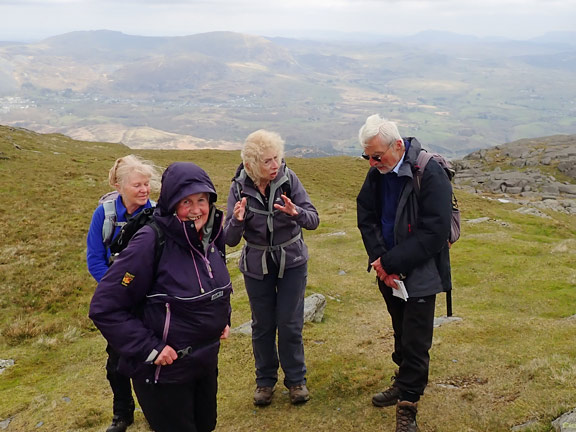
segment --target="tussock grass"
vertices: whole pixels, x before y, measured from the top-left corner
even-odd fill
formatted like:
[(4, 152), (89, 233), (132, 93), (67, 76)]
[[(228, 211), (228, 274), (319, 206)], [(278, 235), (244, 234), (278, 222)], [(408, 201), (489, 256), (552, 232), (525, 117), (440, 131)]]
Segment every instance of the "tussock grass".
[[(122, 145), (78, 142), (59, 135), (44, 135), (0, 126), (0, 200), (0, 359), (14, 359), (16, 364), (0, 375), (0, 420), (12, 419), (7, 431), (103, 431), (111, 418), (111, 395), (105, 376), (105, 342), (87, 317), (88, 306), (95, 284), (85, 268), (85, 235), (98, 197), (109, 190), (105, 177), (115, 158), (133, 152)], [(457, 191), (464, 221), (489, 216), (489, 222), (463, 225), (463, 237), (452, 249), (454, 313), (463, 320), (435, 329), (429, 386), (420, 404), (419, 425), (424, 432), (507, 432), (515, 425), (529, 423), (529, 431), (550, 431), (550, 421), (576, 405), (576, 347), (573, 342), (576, 320), (567, 318), (576, 314), (576, 220), (567, 216), (549, 212), (550, 220), (514, 212), (517, 207)], [(391, 324), (373, 277), (366, 273), (367, 260), (356, 225), (355, 198), (366, 172), (366, 163), (356, 158), (289, 159), (288, 162), (303, 181), (321, 215), (319, 230), (304, 233), (310, 252), (308, 293), (321, 292), (329, 300), (322, 323), (306, 324), (304, 334), (311, 402), (301, 407), (290, 406), (285, 388), (278, 385), (272, 406), (257, 410), (252, 404), (254, 368), (250, 337), (234, 334), (221, 348), (218, 431), (355, 431), (394, 430), (394, 409), (371, 407), (370, 396), (388, 385), (395, 368), (389, 357), (393, 348)], [(204, 151), (141, 151), (135, 152), (163, 167), (176, 160), (194, 161), (206, 169), (218, 189), (220, 206), (224, 208), (231, 178), (240, 159), (239, 152)], [(233, 298), (233, 327), (250, 320), (250, 307), (234, 258), (229, 264), (235, 291)], [(147, 431), (141, 411), (130, 431)], [(437, 315), (446, 314), (444, 295), (438, 297)]]

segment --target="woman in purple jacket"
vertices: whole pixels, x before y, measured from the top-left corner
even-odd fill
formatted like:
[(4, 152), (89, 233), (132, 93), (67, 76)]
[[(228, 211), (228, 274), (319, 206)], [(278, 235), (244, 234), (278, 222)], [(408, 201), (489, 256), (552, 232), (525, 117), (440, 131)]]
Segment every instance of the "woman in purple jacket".
[[(132, 378), (135, 391), (144, 415), (155, 432), (205, 432), (214, 430), (216, 423), (217, 366), (220, 339), (228, 336), (229, 330), (231, 281), (225, 262), (222, 228), (222, 213), (213, 205), (217, 197), (214, 187), (206, 172), (193, 163), (178, 162), (169, 166), (163, 174), (161, 191), (154, 220), (162, 235), (162, 242), (157, 242), (155, 228), (146, 226), (139, 230), (115, 261), (98, 285), (90, 306), (90, 317), (109, 343), (120, 355), (119, 369)], [(163, 247), (157, 259), (156, 247)]]
[[(308, 250), (302, 238), (302, 227), (311, 230), (316, 229), (319, 223), (318, 214), (302, 184), (294, 172), (287, 168), (283, 160), (284, 142), (278, 134), (263, 130), (258, 130), (247, 137), (242, 152), (242, 162), (232, 183), (228, 199), (225, 232), (226, 244), (235, 247), (244, 237), (245, 243), (240, 260), (240, 269), (243, 274), (252, 313), (252, 339), (256, 370), (256, 390), (254, 394), (254, 405), (265, 406), (271, 403), (278, 376), (279, 363), (285, 373), (284, 384), (289, 390), (291, 403), (300, 404), (309, 400), (309, 392), (306, 386), (306, 369), (302, 337), (304, 298), (307, 276)], [(276, 332), (278, 332), (278, 348), (276, 344)]]

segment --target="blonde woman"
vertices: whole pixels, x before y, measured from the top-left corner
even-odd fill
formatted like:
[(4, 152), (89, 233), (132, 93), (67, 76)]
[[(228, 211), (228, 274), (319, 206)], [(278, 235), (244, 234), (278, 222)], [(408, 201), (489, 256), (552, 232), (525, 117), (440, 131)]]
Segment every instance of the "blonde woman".
[[(243, 274), (252, 313), (252, 339), (256, 370), (256, 389), (253, 403), (259, 407), (271, 404), (280, 365), (284, 373), (284, 384), (289, 390), (291, 403), (296, 404), (304, 403), (309, 400), (309, 392), (306, 385), (306, 369), (302, 337), (304, 296), (306, 287), (308, 251), (302, 237), (302, 228), (311, 230), (316, 229), (319, 223), (318, 213), (304, 187), (294, 172), (287, 168), (283, 160), (284, 142), (277, 133), (259, 130), (247, 136), (242, 152), (242, 163), (231, 186), (227, 204), (227, 216), (225, 226), (225, 239), (228, 246), (236, 246), (244, 237), (245, 243), (240, 261), (240, 269)], [(279, 341), (276, 346), (276, 333)]]
[[(150, 195), (152, 189), (157, 189), (160, 184), (160, 176), (159, 169), (150, 162), (133, 155), (129, 155), (116, 160), (109, 172), (109, 184), (119, 193), (112, 203), (113, 211), (112, 219), (105, 214), (104, 203), (99, 205), (94, 212), (87, 237), (87, 263), (89, 272), (98, 283), (108, 270), (110, 252), (108, 247), (111, 240), (119, 231), (123, 223), (144, 209), (152, 207)], [(124, 432), (133, 421), (134, 403), (131, 386), (129, 378), (117, 372), (119, 356), (114, 349), (107, 345), (108, 358), (106, 367), (108, 380), (113, 392), (113, 420), (106, 432)], [(105, 232), (109, 226), (109, 234)]]

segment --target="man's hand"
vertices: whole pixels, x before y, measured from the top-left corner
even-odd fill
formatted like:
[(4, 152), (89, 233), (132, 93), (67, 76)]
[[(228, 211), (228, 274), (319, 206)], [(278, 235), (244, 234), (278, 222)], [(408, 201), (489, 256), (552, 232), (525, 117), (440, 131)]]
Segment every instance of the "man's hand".
[(384, 280), (384, 283), (389, 287), (390, 287), (394, 289), (398, 289), (398, 287), (395, 281), (396, 280), (400, 280), (399, 275), (393, 274), (388, 274)]
[(400, 279), (398, 275), (394, 274), (388, 274), (383, 268), (381, 264), (380, 257), (371, 263), (372, 268), (376, 271), (378, 278), (386, 284), (389, 288), (398, 289), (394, 279)]
[(372, 268), (376, 271), (377, 276), (380, 280), (384, 281), (387, 275), (386, 271), (383, 268), (380, 261), (380, 258), (377, 259), (371, 263)]

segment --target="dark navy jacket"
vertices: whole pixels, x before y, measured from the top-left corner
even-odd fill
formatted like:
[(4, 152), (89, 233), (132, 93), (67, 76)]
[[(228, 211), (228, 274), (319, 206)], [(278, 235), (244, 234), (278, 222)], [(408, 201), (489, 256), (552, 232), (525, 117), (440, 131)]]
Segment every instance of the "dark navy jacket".
[(386, 249), (381, 226), (381, 211), (380, 174), (376, 168), (370, 168), (357, 199), (357, 212), (358, 224), (370, 263), (379, 258), (385, 271), (390, 274), (406, 275), (404, 282), (411, 298), (431, 295), (451, 289), (450, 263), (448, 241), (451, 222), (451, 206), (452, 188), (449, 179), (441, 166), (432, 158), (424, 170), (419, 194), (415, 191), (413, 179), (415, 169), (414, 165), (421, 148), (420, 143), (413, 138), (398, 173), (398, 177), (406, 179), (399, 197), (394, 228), (394, 247)]
[[(217, 366), (220, 335), (229, 322), (231, 283), (225, 262), (222, 230), (223, 214), (212, 205), (216, 198), (214, 187), (207, 174), (195, 164), (180, 162), (171, 165), (163, 174), (161, 194), (155, 214), (155, 220), (164, 233), (165, 241), (156, 272), (154, 263), (155, 231), (146, 225), (133, 237), (99, 283), (91, 303), (89, 316), (113, 348), (121, 355), (120, 370), (129, 376), (166, 383), (186, 382), (197, 378), (207, 371), (213, 372)], [(201, 241), (192, 221), (181, 222), (173, 213), (177, 202), (188, 195), (205, 191), (210, 194), (211, 211)], [(177, 351), (192, 347), (193, 353), (177, 360), (171, 365), (160, 367), (151, 364), (167, 344)]]

